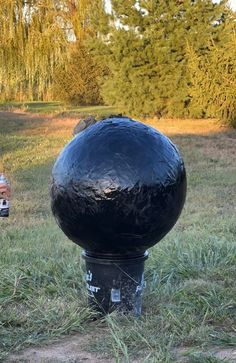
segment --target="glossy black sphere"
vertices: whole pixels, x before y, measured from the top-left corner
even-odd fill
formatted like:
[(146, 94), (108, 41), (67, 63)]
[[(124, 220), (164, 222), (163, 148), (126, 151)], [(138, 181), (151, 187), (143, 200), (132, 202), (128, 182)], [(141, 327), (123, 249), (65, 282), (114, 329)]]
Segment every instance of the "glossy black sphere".
[(99, 122), (78, 134), (64, 149), (59, 156), (54, 166), (52, 174), (51, 203), (53, 213), (59, 225), (66, 235), (73, 241), (84, 248), (88, 254), (98, 256), (135, 256), (142, 255), (146, 249), (152, 246), (164, 237), (177, 221), (185, 201), (186, 191), (186, 176), (183, 161), (177, 149), (168, 138), (156, 130), (141, 123), (125, 117), (112, 117)]

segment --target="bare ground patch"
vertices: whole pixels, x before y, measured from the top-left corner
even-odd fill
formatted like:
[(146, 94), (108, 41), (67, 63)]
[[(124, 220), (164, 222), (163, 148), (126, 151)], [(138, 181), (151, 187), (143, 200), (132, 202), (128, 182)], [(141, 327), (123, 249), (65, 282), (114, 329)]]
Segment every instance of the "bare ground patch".
[[(5, 362), (6, 363), (82, 363), (86, 362), (91, 363), (114, 363), (117, 361), (110, 357), (98, 355), (87, 351), (86, 348), (93, 337), (89, 334), (81, 335), (83, 334), (77, 334), (72, 336), (64, 338), (57, 342), (52, 344), (40, 347), (27, 348), (17, 353), (11, 354)], [(202, 350), (194, 348), (182, 348), (176, 348), (173, 353), (177, 363), (189, 363), (191, 360), (191, 354), (206, 356), (211, 356), (217, 359), (224, 360), (230, 363), (236, 363), (236, 348), (228, 348), (216, 347)], [(138, 359), (130, 359), (130, 363), (137, 363), (146, 362), (144, 354), (143, 357)]]
[(216, 348), (212, 348), (205, 350), (198, 350), (195, 348), (184, 348), (176, 349), (174, 353), (176, 357), (176, 362), (183, 363), (189, 363), (190, 361), (188, 357), (190, 355), (191, 357), (191, 349), (197, 356), (197, 354), (202, 355), (202, 360), (204, 356), (211, 356), (217, 359), (221, 360), (225, 360), (226, 363), (229, 362), (235, 363), (236, 361), (236, 348), (231, 348), (225, 349), (221, 347), (214, 347)]
[(92, 338), (91, 334), (77, 334), (72, 336), (64, 338), (57, 342), (52, 344), (40, 347), (33, 347), (27, 348), (23, 350), (18, 353), (11, 354), (6, 361), (6, 363), (71, 363), (80, 363), (84, 362), (95, 363), (111, 363), (115, 362), (113, 359), (105, 357), (100, 357), (95, 354), (86, 351), (85, 347)]

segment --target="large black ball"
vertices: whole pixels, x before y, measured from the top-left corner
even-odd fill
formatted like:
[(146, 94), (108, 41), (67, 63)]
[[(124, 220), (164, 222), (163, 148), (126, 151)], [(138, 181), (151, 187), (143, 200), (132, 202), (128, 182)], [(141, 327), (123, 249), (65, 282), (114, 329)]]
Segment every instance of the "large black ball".
[(141, 123), (125, 117), (113, 117), (104, 120), (84, 130), (69, 143), (60, 154), (54, 166), (52, 174), (51, 203), (53, 213), (59, 225), (66, 235), (73, 241), (84, 248), (88, 254), (98, 256), (137, 256), (143, 254), (146, 249), (161, 240), (175, 224), (181, 212), (186, 197), (186, 175), (183, 161), (177, 149), (168, 138), (156, 130)]

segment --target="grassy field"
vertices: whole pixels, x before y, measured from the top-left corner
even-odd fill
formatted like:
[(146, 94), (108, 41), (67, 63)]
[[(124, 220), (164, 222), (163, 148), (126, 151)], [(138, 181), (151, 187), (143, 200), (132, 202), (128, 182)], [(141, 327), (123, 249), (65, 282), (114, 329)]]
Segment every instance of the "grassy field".
[[(139, 319), (112, 314), (103, 320), (92, 321), (93, 313), (87, 309), (83, 277), (83, 262), (80, 256), (80, 249), (66, 238), (53, 220), (50, 210), (49, 190), (51, 169), (57, 155), (70, 138), (76, 119), (34, 116), (29, 114), (0, 112), (0, 169), (4, 169), (12, 184), (13, 192), (10, 218), (0, 218), (0, 361), (7, 362), (8, 353), (17, 352), (25, 347), (49, 344), (62, 336), (80, 333), (87, 338), (80, 349), (90, 353), (92, 357), (101, 357), (100, 362), (119, 362), (166, 363), (177, 362), (200, 363), (235, 362), (232, 357), (223, 359), (222, 352), (236, 348), (236, 283), (236, 132), (219, 126), (214, 120), (149, 120), (150, 124), (169, 135), (178, 146), (185, 161), (188, 180), (188, 193), (184, 210), (176, 226), (160, 243), (150, 250), (150, 256), (146, 263), (146, 276), (147, 286), (143, 299), (143, 316)], [(64, 361), (56, 358), (55, 362), (81, 362), (64, 357)], [(22, 360), (15, 358), (14, 362), (33, 362), (33, 360)], [(42, 362), (51, 362), (54, 360), (42, 360)], [(90, 363), (97, 360), (90, 358)]]
[(0, 103), (0, 110), (6, 111), (21, 112), (25, 112), (43, 115), (48, 114), (56, 115), (65, 117), (65, 116), (71, 115), (69, 116), (78, 115), (84, 116), (92, 114), (97, 117), (109, 115), (117, 112), (116, 108), (109, 106), (78, 106), (80, 107), (66, 105), (60, 102), (47, 102), (33, 101), (31, 102), (18, 102)]

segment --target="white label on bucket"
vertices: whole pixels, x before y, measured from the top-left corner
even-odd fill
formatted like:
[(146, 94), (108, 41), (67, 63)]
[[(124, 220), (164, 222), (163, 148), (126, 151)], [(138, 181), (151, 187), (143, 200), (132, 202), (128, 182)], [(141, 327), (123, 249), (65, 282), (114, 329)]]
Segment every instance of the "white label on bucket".
[(92, 275), (93, 276), (90, 270), (86, 273), (86, 281), (90, 281), (91, 283), (92, 279)]
[(97, 293), (95, 292), (98, 292), (100, 289), (100, 287), (98, 287), (90, 285), (87, 283), (86, 286), (89, 291)]
[(120, 302), (121, 300), (121, 296), (120, 289), (113, 289), (115, 288), (111, 289), (111, 301), (114, 302)]
[(137, 294), (141, 292), (142, 292), (142, 291), (146, 286), (146, 281), (144, 279), (144, 274), (142, 274), (141, 284), (136, 287), (136, 292), (135, 293)]

